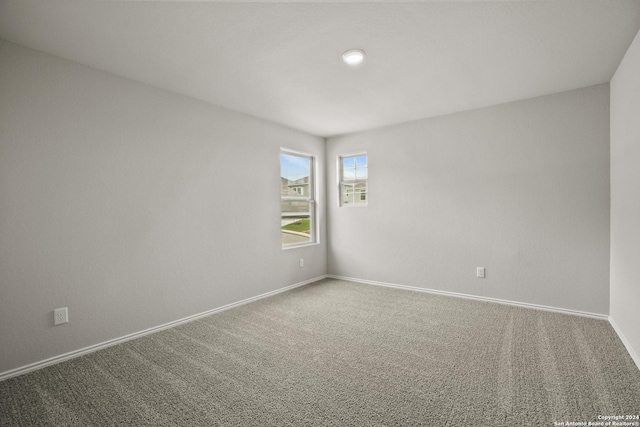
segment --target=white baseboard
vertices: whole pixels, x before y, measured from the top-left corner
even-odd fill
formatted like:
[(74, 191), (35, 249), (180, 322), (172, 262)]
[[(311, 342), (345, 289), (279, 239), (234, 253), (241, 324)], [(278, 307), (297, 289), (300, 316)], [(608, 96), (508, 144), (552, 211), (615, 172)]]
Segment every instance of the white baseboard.
[(317, 277), (272, 291), (229, 304), (177, 320), (130, 334), (60, 355), (7, 371), (0, 373), (0, 381), (17, 376), (74, 358), (134, 339), (191, 321), (236, 307), (281, 293), (302, 286), (324, 279), (328, 275), (323, 275)]
[(403, 285), (374, 281), (334, 275), (330, 274), (326, 276), (330, 278), (355, 282), (360, 283), (399, 289), (443, 295), (461, 298), (490, 302), (527, 308), (580, 316), (608, 320), (610, 316), (603, 314), (593, 313), (575, 310), (561, 308), (520, 302), (472, 295), (446, 291)]
[(627, 350), (632, 359), (640, 371), (640, 357), (633, 348), (620, 328), (611, 316), (609, 316), (608, 320)]

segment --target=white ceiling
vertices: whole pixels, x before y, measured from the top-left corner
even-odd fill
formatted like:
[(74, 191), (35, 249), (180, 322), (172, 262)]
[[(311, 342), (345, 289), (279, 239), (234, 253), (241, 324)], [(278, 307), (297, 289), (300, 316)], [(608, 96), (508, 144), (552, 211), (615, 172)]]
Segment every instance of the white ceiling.
[[(0, 38), (126, 77), (321, 136), (331, 136), (577, 88), (609, 81), (640, 26), (640, 0), (470, 1), (435, 1), (402, 3), (342, 2), (261, 2), (26, 0), (0, 0)], [(368, 53), (365, 64), (350, 68), (341, 61), (341, 53), (350, 48), (362, 48)]]

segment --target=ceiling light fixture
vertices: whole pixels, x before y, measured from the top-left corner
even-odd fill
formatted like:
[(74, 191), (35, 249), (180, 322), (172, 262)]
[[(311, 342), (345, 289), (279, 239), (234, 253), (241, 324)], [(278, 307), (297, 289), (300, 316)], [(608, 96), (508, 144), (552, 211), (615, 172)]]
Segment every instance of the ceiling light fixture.
[(349, 65), (357, 65), (361, 64), (364, 60), (365, 56), (365, 51), (358, 49), (351, 49), (343, 53), (342, 57), (344, 62)]

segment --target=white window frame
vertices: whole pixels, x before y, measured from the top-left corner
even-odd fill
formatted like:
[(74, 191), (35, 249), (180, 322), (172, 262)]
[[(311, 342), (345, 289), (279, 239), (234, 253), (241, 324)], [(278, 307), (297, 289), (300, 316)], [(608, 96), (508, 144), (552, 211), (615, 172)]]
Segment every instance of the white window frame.
[[(280, 199), (281, 202), (289, 200), (294, 201), (308, 201), (309, 205), (310, 233), (311, 231), (310, 241), (308, 242), (289, 244), (281, 244), (283, 250), (287, 250), (292, 249), (319, 244), (319, 228), (317, 222), (317, 209), (316, 179), (317, 161), (316, 156), (311, 154), (281, 147), (279, 153), (278, 164), (281, 168), (280, 159), (280, 155), (283, 154), (307, 158), (310, 160), (310, 168), (308, 188), (309, 196), (281, 196)], [(282, 220), (282, 211), (279, 219)]]
[[(364, 207), (368, 206), (369, 198), (369, 186), (368, 182), (370, 162), (367, 152), (358, 152), (356, 153), (339, 155), (337, 158), (337, 162), (338, 202), (338, 207)], [(345, 180), (343, 174), (343, 159), (358, 156), (366, 156), (366, 160), (367, 178), (361, 179), (355, 178), (352, 180)], [(364, 203), (357, 203), (347, 204), (343, 203), (343, 197), (342, 188), (343, 184), (354, 184), (362, 182), (366, 183), (365, 199)], [(361, 197), (362, 192), (358, 192), (356, 193), (354, 188), (354, 197)]]

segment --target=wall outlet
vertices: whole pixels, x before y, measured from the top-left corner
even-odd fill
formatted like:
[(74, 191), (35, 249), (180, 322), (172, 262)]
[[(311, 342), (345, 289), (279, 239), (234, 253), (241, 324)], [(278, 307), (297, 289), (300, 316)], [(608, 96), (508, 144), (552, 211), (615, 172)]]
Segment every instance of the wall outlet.
[(485, 268), (483, 267), (477, 267), (477, 278), (485, 278)]
[(301, 269), (304, 265), (304, 259), (300, 258), (302, 259), (299, 259), (299, 266)]
[(65, 307), (63, 308), (55, 309), (54, 312), (54, 325), (58, 325), (69, 322), (68, 321), (68, 309), (69, 308)]

